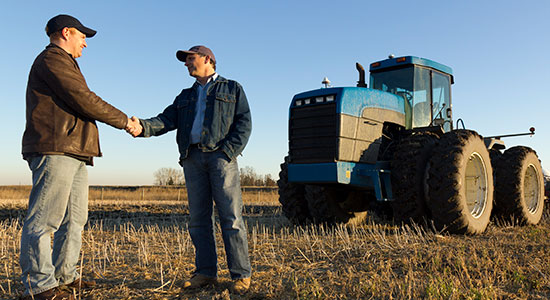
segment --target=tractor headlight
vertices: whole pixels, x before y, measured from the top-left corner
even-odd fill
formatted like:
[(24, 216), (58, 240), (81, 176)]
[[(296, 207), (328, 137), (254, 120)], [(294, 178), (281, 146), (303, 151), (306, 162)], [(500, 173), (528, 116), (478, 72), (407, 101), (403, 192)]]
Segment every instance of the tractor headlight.
[(335, 101), (335, 97), (336, 95), (332, 94), (334, 95), (313, 96), (315, 97), (299, 99), (295, 100), (294, 105), (295, 106), (300, 106), (314, 104), (318, 104), (330, 102), (334, 102)]

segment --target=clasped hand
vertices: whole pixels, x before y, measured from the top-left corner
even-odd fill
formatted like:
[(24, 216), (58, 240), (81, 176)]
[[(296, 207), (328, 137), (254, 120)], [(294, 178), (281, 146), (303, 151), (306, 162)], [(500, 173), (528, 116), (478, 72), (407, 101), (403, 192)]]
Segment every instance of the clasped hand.
[(128, 119), (128, 122), (125, 129), (127, 133), (128, 133), (134, 137), (136, 137), (140, 135), (143, 129), (143, 128), (140, 123), (138, 118), (134, 116), (132, 116), (132, 117)]

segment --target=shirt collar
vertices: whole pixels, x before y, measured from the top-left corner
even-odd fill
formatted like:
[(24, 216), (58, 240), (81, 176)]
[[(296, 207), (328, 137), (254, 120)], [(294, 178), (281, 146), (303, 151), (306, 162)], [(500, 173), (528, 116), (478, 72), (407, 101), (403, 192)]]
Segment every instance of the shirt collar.
[(216, 80), (217, 79), (219, 75), (216, 73), (214, 73), (207, 81), (207, 83), (203, 86), (202, 86), (198, 80), (196, 82), (198, 85), (203, 87)]

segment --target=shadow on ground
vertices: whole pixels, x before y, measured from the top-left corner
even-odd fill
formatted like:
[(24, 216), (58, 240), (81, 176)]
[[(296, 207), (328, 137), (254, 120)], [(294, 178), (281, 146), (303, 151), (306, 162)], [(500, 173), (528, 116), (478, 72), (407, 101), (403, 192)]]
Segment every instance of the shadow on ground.
[[(170, 227), (186, 227), (188, 222), (189, 214), (187, 205), (100, 205), (90, 207), (89, 211), (87, 227), (100, 225), (106, 228), (116, 229), (123, 225), (130, 225), (137, 228), (141, 226), (157, 226), (161, 228)], [(275, 205), (244, 205), (243, 216), (249, 227), (260, 225), (269, 226), (277, 224), (280, 226), (287, 223), (281, 213), (280, 207)], [(7, 208), (0, 208), (0, 222), (6, 222), (10, 223), (15, 222), (22, 224), (26, 214), (26, 209), (17, 207), (13, 207)]]

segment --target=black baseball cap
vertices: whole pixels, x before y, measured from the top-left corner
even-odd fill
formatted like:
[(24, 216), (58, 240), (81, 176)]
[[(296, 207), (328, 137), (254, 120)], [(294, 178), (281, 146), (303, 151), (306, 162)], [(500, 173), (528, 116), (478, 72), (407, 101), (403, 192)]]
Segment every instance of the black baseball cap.
[(46, 26), (46, 32), (48, 36), (55, 32), (59, 31), (66, 27), (71, 28), (75, 28), (84, 34), (88, 37), (93, 37), (96, 33), (96, 31), (85, 26), (77, 19), (69, 15), (60, 14), (54, 17), (49, 20)]
[(199, 54), (205, 56), (209, 56), (211, 60), (215, 63), (216, 61), (215, 57), (213, 53), (210, 49), (205, 46), (201, 45), (197, 45), (199, 46), (195, 46), (191, 47), (188, 51), (181, 50), (177, 51), (176, 55), (177, 59), (183, 62), (185, 62), (188, 54)]

